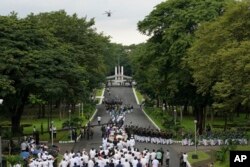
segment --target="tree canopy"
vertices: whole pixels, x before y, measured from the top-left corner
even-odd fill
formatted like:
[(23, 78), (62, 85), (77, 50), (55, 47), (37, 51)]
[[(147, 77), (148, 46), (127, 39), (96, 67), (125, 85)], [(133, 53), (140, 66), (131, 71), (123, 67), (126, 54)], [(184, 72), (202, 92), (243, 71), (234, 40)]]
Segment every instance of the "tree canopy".
[(8, 113), (12, 121), (12, 128), (19, 131), (20, 121), (24, 107), (28, 102), (29, 97), (37, 98), (51, 103), (57, 100), (61, 100), (65, 102), (74, 104), (80, 101), (88, 100), (90, 94), (93, 88), (96, 88), (105, 79), (106, 67), (104, 63), (104, 51), (110, 43), (109, 38), (101, 34), (97, 33), (93, 27), (94, 23), (93, 19), (87, 21), (86, 18), (78, 18), (76, 14), (69, 15), (64, 11), (56, 11), (58, 12), (42, 13), (36, 15), (31, 14), (24, 18), (18, 18), (17, 13), (12, 13), (8, 16), (0, 16), (0, 97), (4, 99), (3, 106), (4, 112)]
[(156, 6), (152, 12), (141, 21), (138, 24), (139, 31), (150, 36), (149, 40), (146, 43), (139, 46), (133, 51), (131, 57), (135, 74), (134, 75), (139, 87), (141, 91), (148, 94), (155, 99), (156, 99), (166, 102), (170, 105), (178, 105), (185, 106), (189, 105), (193, 106), (196, 114), (196, 119), (198, 120), (199, 130), (202, 131), (203, 125), (203, 110), (205, 106), (211, 104), (212, 100), (210, 94), (203, 94), (197, 91), (197, 88), (193, 81), (192, 73), (182, 60), (186, 57), (188, 49), (192, 46), (196, 38), (194, 34), (204, 23), (213, 21), (224, 14), (226, 4), (230, 1), (210, 0), (205, 1), (201, 0), (168, 0)]
[(234, 2), (226, 7), (224, 15), (215, 20), (215, 21), (204, 24), (200, 27), (196, 34), (196, 39), (192, 47), (191, 47), (185, 60), (190, 68), (193, 76), (195, 85), (197, 85), (198, 91), (203, 94), (208, 94), (212, 96), (214, 101), (213, 105), (216, 110), (223, 111), (232, 111), (239, 103), (245, 106), (249, 106), (250, 88), (249, 90), (250, 80), (249, 76), (250, 53), (249, 49), (250, 35), (250, 21), (249, 23), (250, 12), (249, 8), (250, 4), (249, 1)]

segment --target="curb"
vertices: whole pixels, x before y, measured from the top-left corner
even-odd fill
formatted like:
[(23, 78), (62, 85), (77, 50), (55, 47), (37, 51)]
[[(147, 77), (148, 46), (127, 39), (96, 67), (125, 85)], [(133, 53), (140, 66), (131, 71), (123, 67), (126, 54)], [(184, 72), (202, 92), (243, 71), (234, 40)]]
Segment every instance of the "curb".
[(96, 96), (96, 98), (100, 98), (100, 100), (98, 104), (96, 105), (98, 105), (102, 104), (103, 98), (104, 100), (104, 96), (105, 88), (103, 88), (101, 96)]
[[(142, 110), (144, 114), (150, 121), (155, 127), (156, 129), (160, 130), (160, 129), (157, 125), (148, 115), (144, 110), (142, 107)], [(135, 91), (135, 90), (134, 86), (133, 89), (132, 87), (133, 91), (136, 101), (138, 105), (140, 104)]]
[(143, 108), (142, 110), (145, 115), (155, 127), (156, 128), (159, 130), (161, 130), (157, 124), (152, 120), (144, 110)]
[(136, 88), (132, 87), (133, 92), (137, 103), (139, 105), (140, 104), (138, 98), (136, 94), (135, 89)]

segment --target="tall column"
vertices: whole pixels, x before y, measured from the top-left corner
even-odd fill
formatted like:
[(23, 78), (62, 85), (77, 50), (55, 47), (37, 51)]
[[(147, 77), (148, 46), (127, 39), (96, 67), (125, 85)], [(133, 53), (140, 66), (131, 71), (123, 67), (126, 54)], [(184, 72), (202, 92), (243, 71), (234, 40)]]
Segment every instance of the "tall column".
[(117, 66), (115, 66), (115, 80), (117, 80)]
[(121, 68), (119, 64), (118, 69), (118, 80), (120, 80), (121, 70), (120, 72)]
[(123, 66), (121, 66), (121, 79), (123, 82), (123, 74), (124, 76)]

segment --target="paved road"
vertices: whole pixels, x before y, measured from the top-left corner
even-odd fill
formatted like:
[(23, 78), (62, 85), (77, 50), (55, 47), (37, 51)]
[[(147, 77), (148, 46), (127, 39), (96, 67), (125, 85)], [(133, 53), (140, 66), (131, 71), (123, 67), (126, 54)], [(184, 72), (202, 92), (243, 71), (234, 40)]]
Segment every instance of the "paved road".
[[(126, 115), (126, 117), (125, 124), (129, 124), (131, 122), (135, 125), (137, 125), (141, 127), (149, 127), (149, 126), (153, 127), (152, 123), (151, 123), (141, 110), (139, 106), (136, 103), (136, 102), (132, 89), (128, 87), (111, 87), (110, 90), (111, 94), (109, 96), (106, 91), (104, 95), (106, 97), (110, 96), (112, 98), (121, 98), (123, 102), (123, 104), (130, 104), (134, 106), (134, 112)], [(158, 150), (156, 149), (163, 148), (166, 152), (167, 148), (169, 150), (171, 155), (170, 164), (171, 167), (178, 167), (179, 165), (179, 158), (178, 153), (180, 153), (183, 149), (178, 148), (174, 149), (175, 145), (161, 145), (144, 143), (140, 143), (136, 142), (136, 147), (143, 151), (144, 148), (148, 148), (151, 152), (152, 150), (153, 149)], [(96, 126), (98, 127), (94, 127), (94, 138), (90, 140), (83, 139), (76, 143), (75, 143), (73, 147), (74, 151), (82, 150), (84, 147), (87, 151), (91, 148), (98, 148), (101, 144), (101, 132), (100, 128), (102, 127)], [(102, 117), (102, 123), (107, 122), (110, 118), (109, 114), (105, 111), (104, 105), (98, 105), (97, 107), (98, 111), (95, 117), (91, 123), (92, 124), (97, 124), (97, 117), (98, 115)], [(68, 148), (69, 149), (73, 146), (69, 144), (68, 144), (63, 147), (63, 151)], [(191, 148), (187, 148), (187, 150), (189, 149)]]

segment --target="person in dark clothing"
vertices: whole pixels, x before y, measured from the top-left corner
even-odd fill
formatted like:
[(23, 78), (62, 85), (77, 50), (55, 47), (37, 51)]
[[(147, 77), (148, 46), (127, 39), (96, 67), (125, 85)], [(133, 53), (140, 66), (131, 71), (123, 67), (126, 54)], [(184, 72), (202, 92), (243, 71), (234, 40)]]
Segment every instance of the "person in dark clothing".
[(109, 164), (109, 167), (115, 167), (114, 162), (113, 164), (113, 160), (111, 160)]
[(122, 166), (121, 161), (119, 161), (119, 163), (115, 166), (118, 167), (123, 167), (123, 164)]
[(160, 152), (162, 153), (162, 157), (160, 161), (161, 165), (163, 165), (164, 153), (163, 149), (161, 147)]
[(104, 167), (110, 167), (108, 162), (107, 161)]
[(142, 162), (141, 164), (140, 159), (138, 159), (138, 163), (137, 163), (136, 167), (142, 167)]
[(180, 155), (181, 153), (180, 158), (180, 167), (184, 167), (183, 154), (181, 151)]
[(95, 167), (100, 167), (98, 163), (96, 162), (94, 166)]

